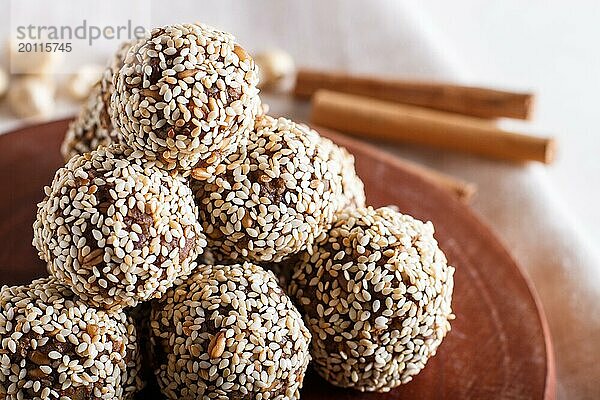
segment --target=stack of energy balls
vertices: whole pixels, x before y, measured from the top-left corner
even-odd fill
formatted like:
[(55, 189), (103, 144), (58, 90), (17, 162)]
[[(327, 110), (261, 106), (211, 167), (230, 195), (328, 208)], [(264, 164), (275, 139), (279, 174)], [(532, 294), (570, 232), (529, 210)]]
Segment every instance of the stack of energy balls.
[(0, 394), (7, 399), (132, 399), (148, 379), (154, 379), (167, 399), (298, 399), (309, 362), (330, 384), (365, 391), (386, 391), (407, 382), (425, 366), (450, 328), (453, 273), (433, 236), (433, 226), (386, 207), (378, 209), (366, 206), (363, 184), (355, 172), (353, 156), (305, 125), (266, 115), (257, 91), (257, 68), (251, 56), (229, 34), (201, 24), (181, 24), (154, 29), (148, 38), (123, 45), (110, 63), (103, 78), (66, 135), (62, 150), (67, 165), (59, 169), (38, 208), (33, 241), (51, 276), (22, 286), (0, 289)]

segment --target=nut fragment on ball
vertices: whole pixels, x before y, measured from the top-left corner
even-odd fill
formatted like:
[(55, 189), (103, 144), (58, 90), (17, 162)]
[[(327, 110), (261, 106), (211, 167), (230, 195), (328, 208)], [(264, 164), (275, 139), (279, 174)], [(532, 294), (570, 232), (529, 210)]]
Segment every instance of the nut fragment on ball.
[(109, 313), (90, 307), (80, 300), (66, 287), (53, 278), (43, 278), (23, 286), (3, 286), (0, 290), (0, 395), (7, 400), (39, 399), (46, 400), (57, 399), (66, 400), (95, 399), (125, 400), (132, 399), (140, 387), (138, 348), (134, 323), (121, 312)]
[(121, 68), (127, 52), (136, 41), (128, 41), (122, 43), (103, 71), (99, 82), (94, 84), (76, 119), (70, 123), (61, 146), (61, 153), (65, 162), (74, 156), (97, 149), (101, 145), (108, 145), (121, 142), (121, 135), (113, 126), (110, 115), (111, 105), (110, 101), (114, 88), (112, 81), (114, 73)]
[(333, 385), (365, 391), (387, 391), (412, 379), (435, 353), (450, 328), (449, 320), (453, 319), (451, 307), (454, 268), (447, 265), (446, 259), (433, 236), (434, 230), (431, 223), (424, 223), (386, 207), (375, 209), (370, 207), (345, 210), (340, 213), (326, 237), (314, 246), (313, 254), (304, 253), (292, 277), (288, 292), (299, 306), (313, 337), (311, 352), (317, 372)]
[(15, 115), (22, 118), (45, 117), (49, 116), (54, 109), (55, 103), (55, 95), (56, 87), (49, 77), (31, 76), (22, 76), (24, 77), (15, 78), (11, 83), (8, 90), (7, 99), (10, 107)]
[(127, 56), (124, 65), (115, 76), (116, 89), (113, 95), (113, 121), (122, 132), (129, 146), (144, 153), (146, 158), (160, 160), (166, 169), (177, 169), (187, 175), (192, 174), (197, 179), (205, 179), (212, 175), (215, 168), (223, 158), (234, 151), (252, 126), (260, 105), (254, 61), (230, 34), (202, 24), (182, 24), (153, 29), (151, 37), (134, 46)]
[(46, 197), (38, 206), (37, 218), (35, 222), (33, 243), (42, 259), (47, 262), (49, 272), (61, 282), (67, 285), (85, 301), (95, 306), (107, 308), (120, 308), (161, 296), (180, 276), (189, 274), (195, 265), (195, 260), (206, 244), (198, 218), (193, 196), (184, 179), (167, 173), (131, 150), (120, 145), (111, 145), (73, 158), (62, 168), (57, 171), (51, 186), (45, 188)]
[(171, 288), (164, 297), (154, 302), (151, 317), (151, 339), (156, 360), (156, 372), (163, 394), (169, 399), (255, 399), (294, 400), (299, 399), (299, 394), (310, 357), (308, 353), (310, 335), (303, 323), (301, 316), (272, 274), (253, 264), (247, 263), (240, 265), (200, 265), (189, 279), (179, 286)]
[(257, 119), (255, 129), (250, 132), (246, 144), (225, 159), (217, 169), (217, 177), (204, 181), (192, 181), (191, 186), (198, 204), (200, 219), (208, 238), (209, 247), (218, 261), (229, 260), (247, 260), (255, 262), (277, 262), (310, 246), (329, 225), (342, 200), (342, 181), (341, 164), (334, 153), (339, 150), (330, 140), (321, 138), (316, 131), (285, 118), (276, 119), (266, 116)]

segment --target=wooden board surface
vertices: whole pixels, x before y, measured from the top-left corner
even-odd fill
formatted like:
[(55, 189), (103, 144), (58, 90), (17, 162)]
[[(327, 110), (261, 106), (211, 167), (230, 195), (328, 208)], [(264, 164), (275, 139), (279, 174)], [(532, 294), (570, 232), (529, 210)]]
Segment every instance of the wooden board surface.
[[(393, 156), (357, 140), (323, 131), (355, 155), (358, 174), (364, 179), (369, 203), (375, 206), (394, 204), (402, 211), (424, 220), (431, 220), (436, 228), (436, 236), (450, 263), (456, 267), (453, 306), (457, 318), (452, 325), (452, 330), (426, 368), (410, 383), (386, 394), (367, 394), (334, 388), (310, 373), (301, 397), (306, 400), (329, 400), (464, 399), (554, 399), (555, 377), (552, 350), (545, 319), (530, 285), (505, 248), (469, 208), (444, 191), (403, 169)], [(36, 203), (42, 199), (44, 185), (49, 184), (56, 169), (62, 164), (58, 149), (68, 121), (58, 121), (23, 129), (0, 137), (0, 181), (4, 186), (0, 196), (0, 284), (20, 284), (45, 275), (45, 268), (31, 245), (33, 221), (35, 217)], [(144, 399), (159, 399), (155, 390), (143, 395)]]

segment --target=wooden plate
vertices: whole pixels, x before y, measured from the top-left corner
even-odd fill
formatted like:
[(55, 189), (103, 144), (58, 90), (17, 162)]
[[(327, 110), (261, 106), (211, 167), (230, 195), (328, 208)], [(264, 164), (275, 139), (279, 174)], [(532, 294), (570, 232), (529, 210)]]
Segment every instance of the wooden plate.
[[(453, 307), (458, 318), (452, 323), (452, 330), (426, 368), (410, 383), (386, 394), (366, 394), (332, 387), (311, 373), (305, 383), (302, 399), (371, 400), (414, 399), (554, 399), (555, 379), (552, 351), (545, 319), (531, 286), (505, 248), (469, 208), (438, 188), (403, 169), (392, 156), (360, 141), (327, 133), (355, 154), (358, 173), (365, 182), (368, 200), (374, 206), (395, 204), (404, 212), (424, 220), (431, 220), (436, 228), (436, 236), (450, 263), (456, 267)], [(32, 227), (37, 203), (43, 196), (42, 187), (50, 182), (55, 171), (62, 163), (58, 150), (68, 121), (59, 121), (20, 130), (0, 137), (0, 180), (4, 187), (0, 196), (0, 284), (20, 284), (45, 275), (45, 268), (31, 245)], [(154, 391), (142, 397), (146, 399), (157, 398)]]

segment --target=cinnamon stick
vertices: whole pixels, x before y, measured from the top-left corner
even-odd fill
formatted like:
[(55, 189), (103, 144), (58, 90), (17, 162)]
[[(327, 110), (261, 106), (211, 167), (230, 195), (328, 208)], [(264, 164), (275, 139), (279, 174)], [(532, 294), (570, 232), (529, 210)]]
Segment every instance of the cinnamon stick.
[[(475, 184), (443, 173), (428, 167), (396, 156), (389, 155), (389, 161), (401, 166), (403, 169), (408, 170), (414, 174), (419, 176), (425, 180), (452, 193), (455, 197), (468, 204), (472, 199), (478, 189)], [(336, 144), (347, 147), (351, 147), (350, 139), (338, 132), (333, 131), (329, 129), (318, 126), (313, 126), (320, 134), (334, 141)], [(365, 146), (371, 146), (366, 144)]]
[(455, 177), (435, 170), (417, 163), (403, 159), (398, 161), (406, 169), (428, 181), (451, 192), (460, 200), (466, 203), (471, 201), (477, 190), (477, 186), (473, 183), (462, 180)]
[(311, 121), (316, 124), (368, 138), (422, 145), (486, 156), (498, 159), (517, 161), (539, 161), (547, 164), (553, 162), (555, 145), (553, 139), (534, 136), (513, 132), (505, 131), (491, 124), (472, 117), (383, 101), (361, 96), (318, 90), (313, 97)]
[(303, 69), (298, 71), (294, 93), (297, 97), (310, 98), (318, 89), (326, 89), (339, 92), (362, 95), (395, 102), (419, 106), (484, 118), (491, 118), (504, 117), (522, 119), (529, 119), (532, 114), (534, 95), (530, 93), (517, 93), (486, 88), (456, 85), (440, 82), (421, 82), (387, 79), (364, 76), (358, 76), (337, 72), (328, 72)]

